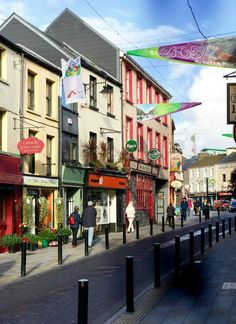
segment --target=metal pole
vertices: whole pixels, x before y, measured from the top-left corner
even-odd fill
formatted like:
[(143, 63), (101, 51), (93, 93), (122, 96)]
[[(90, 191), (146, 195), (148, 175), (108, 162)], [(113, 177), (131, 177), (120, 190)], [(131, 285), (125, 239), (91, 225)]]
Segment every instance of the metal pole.
[(207, 196), (209, 196), (208, 189), (208, 177), (206, 177), (206, 194), (207, 204), (208, 202), (209, 197)]
[(150, 218), (150, 236), (154, 235), (153, 234), (153, 220), (154, 219)]
[(126, 311), (129, 312), (134, 312), (134, 287), (133, 268), (133, 256), (127, 256), (126, 259)]
[(216, 221), (216, 241), (218, 244), (219, 240), (219, 221)]
[(80, 324), (87, 324), (88, 322), (88, 280), (86, 279), (82, 279), (78, 281), (78, 319), (77, 323)]
[(229, 235), (231, 235), (231, 216), (230, 218), (229, 216), (228, 221)]
[(208, 224), (208, 243), (209, 247), (212, 247), (212, 224)]
[(173, 216), (172, 220), (173, 218), (172, 226), (173, 231), (175, 228), (175, 218)]
[(160, 243), (155, 243), (154, 246), (154, 286), (155, 288), (159, 288), (161, 286), (160, 281)]
[(106, 249), (109, 249), (109, 227), (107, 224), (105, 227), (105, 243)]
[(203, 226), (201, 226), (201, 254), (204, 254), (205, 244), (205, 227)]
[(126, 224), (123, 223), (123, 244), (126, 244)]
[(175, 274), (178, 275), (179, 275), (180, 269), (180, 236), (178, 235), (176, 236), (175, 237)]
[(26, 256), (27, 246), (27, 242), (25, 241), (23, 241), (21, 247), (21, 277), (26, 276)]
[(137, 219), (136, 224), (136, 239), (137, 239), (141, 238), (139, 236), (139, 222)]
[(62, 234), (58, 234), (57, 236), (58, 244), (58, 265), (61, 265), (62, 263)]
[(165, 232), (165, 220), (163, 215), (162, 218), (162, 232)]
[(234, 230), (236, 233), (236, 216), (234, 216)]
[(84, 232), (85, 236), (85, 256), (88, 256), (89, 255), (88, 248), (88, 231), (86, 228)]
[(199, 210), (199, 221), (201, 224), (201, 210)]
[(184, 223), (183, 216), (181, 213), (181, 227), (184, 227)]
[(225, 219), (222, 219), (222, 237), (225, 238)]
[(193, 263), (194, 261), (194, 232), (195, 231), (191, 230), (189, 232), (189, 259), (190, 263)]

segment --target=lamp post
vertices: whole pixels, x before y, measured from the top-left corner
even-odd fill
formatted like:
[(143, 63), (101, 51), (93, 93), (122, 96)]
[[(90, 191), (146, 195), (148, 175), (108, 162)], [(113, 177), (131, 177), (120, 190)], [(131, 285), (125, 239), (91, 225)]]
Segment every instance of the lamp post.
[(206, 177), (206, 198), (208, 202), (208, 177)]

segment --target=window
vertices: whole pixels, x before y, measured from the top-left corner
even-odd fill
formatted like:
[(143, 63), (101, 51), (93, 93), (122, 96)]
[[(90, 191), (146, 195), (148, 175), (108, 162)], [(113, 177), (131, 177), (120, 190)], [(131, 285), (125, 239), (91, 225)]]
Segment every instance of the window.
[(164, 168), (168, 168), (168, 141), (167, 137), (163, 137), (163, 164)]
[(152, 88), (151, 90), (151, 85), (147, 84), (146, 91), (146, 103), (150, 103), (151, 105), (152, 101), (152, 90), (151, 92)]
[(3, 78), (3, 56), (4, 50), (0, 49), (0, 78)]
[(143, 132), (143, 125), (139, 123), (138, 122), (137, 129), (137, 137), (138, 153), (138, 157), (139, 159), (143, 159), (144, 157), (144, 149)]
[[(155, 92), (155, 103), (157, 104), (161, 102), (161, 94), (157, 92)], [(159, 123), (161, 119), (160, 118), (160, 117), (157, 117), (156, 119)]]
[(226, 182), (226, 174), (222, 174), (222, 181), (225, 182)]
[[(30, 154), (29, 159), (29, 161), (28, 172), (34, 174), (35, 172), (35, 154)], [(36, 137), (36, 135), (37, 133), (33, 131), (30, 130), (29, 133), (29, 137)]]
[(167, 115), (163, 115), (165, 116), (162, 116), (162, 122), (165, 126), (166, 125), (168, 124), (167, 119), (168, 118)]
[(204, 169), (204, 174), (206, 178), (208, 175), (208, 169)]
[(108, 91), (107, 96), (107, 112), (108, 114), (112, 114), (113, 116), (114, 112), (113, 96), (113, 87), (112, 87), (108, 85), (107, 86)]
[(62, 154), (63, 162), (68, 161), (73, 161), (77, 162), (78, 158), (78, 137), (70, 134), (65, 134), (64, 132), (62, 140)]
[(46, 83), (46, 114), (47, 116), (51, 116), (52, 114), (52, 87), (53, 83), (49, 80), (47, 80)]
[[(160, 153), (161, 151), (161, 138), (160, 133), (156, 132), (156, 147), (159, 151)], [(160, 164), (160, 159), (159, 157), (156, 161), (156, 164)]]
[(147, 151), (151, 150), (152, 148), (152, 129), (151, 128), (147, 128)]
[(35, 110), (35, 75), (33, 73), (29, 72), (28, 73), (28, 109), (33, 110)]
[(109, 138), (108, 136), (107, 141), (107, 161), (113, 163), (114, 161), (114, 142), (113, 138)]
[(76, 103), (73, 103), (69, 104), (69, 109), (72, 111), (77, 113), (78, 111), (78, 104)]
[(89, 93), (90, 97), (89, 98), (89, 103), (90, 107), (97, 108), (97, 79), (92, 76), (90, 76)]
[(3, 148), (3, 120), (4, 112), (2, 111), (0, 111), (0, 150), (4, 149)]
[(46, 163), (47, 169), (46, 174), (47, 176), (51, 176), (52, 174), (51, 170), (52, 168), (51, 169), (52, 163), (52, 142), (53, 138), (51, 136), (47, 136), (46, 143)]
[(137, 104), (142, 104), (143, 102), (142, 86), (142, 78), (138, 76), (137, 77)]
[(126, 119), (126, 142), (131, 139), (133, 139), (133, 119), (127, 116)]
[(144, 175), (138, 174), (136, 176), (136, 208), (139, 209), (149, 209), (150, 207), (150, 198), (152, 197), (153, 187), (153, 182), (152, 178)]
[(128, 66), (126, 66), (125, 73), (125, 99), (131, 102), (133, 102), (132, 97), (132, 71), (130, 67)]

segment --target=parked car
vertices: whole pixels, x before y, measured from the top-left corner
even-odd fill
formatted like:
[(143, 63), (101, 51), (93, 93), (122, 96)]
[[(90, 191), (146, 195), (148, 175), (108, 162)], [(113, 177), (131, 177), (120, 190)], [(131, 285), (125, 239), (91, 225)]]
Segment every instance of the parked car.
[(229, 212), (236, 212), (236, 200), (231, 200), (231, 202), (229, 208)]
[[(230, 205), (230, 201), (228, 200), (220, 200), (220, 210), (223, 211), (229, 210)], [(216, 202), (218, 201), (214, 201), (213, 206), (213, 210), (216, 210)]]

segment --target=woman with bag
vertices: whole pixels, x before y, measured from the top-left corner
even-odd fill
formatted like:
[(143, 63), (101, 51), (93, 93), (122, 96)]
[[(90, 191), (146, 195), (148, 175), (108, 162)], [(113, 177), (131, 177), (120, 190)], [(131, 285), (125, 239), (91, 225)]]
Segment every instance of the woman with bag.
[(79, 207), (77, 206), (75, 206), (74, 211), (69, 217), (69, 223), (72, 233), (72, 247), (76, 247), (77, 245), (77, 236), (80, 224), (81, 218), (80, 220)]
[(135, 216), (135, 209), (133, 205), (133, 201), (130, 201), (127, 207), (126, 208), (126, 212), (127, 218), (129, 223), (127, 231), (128, 231), (129, 234), (130, 230), (132, 232), (134, 232), (134, 228), (133, 223)]

